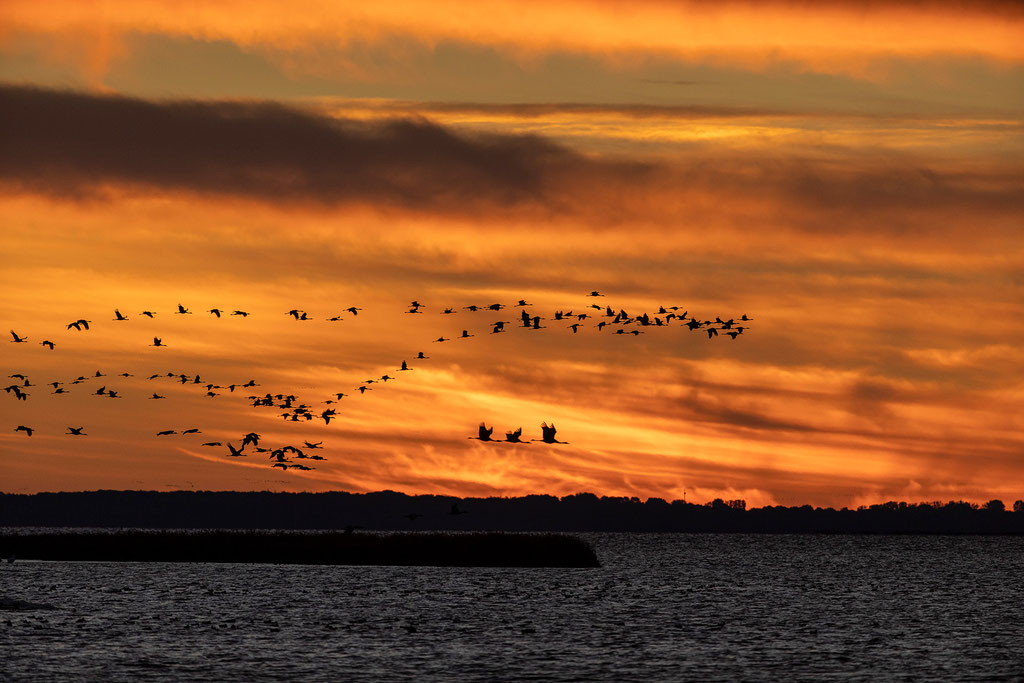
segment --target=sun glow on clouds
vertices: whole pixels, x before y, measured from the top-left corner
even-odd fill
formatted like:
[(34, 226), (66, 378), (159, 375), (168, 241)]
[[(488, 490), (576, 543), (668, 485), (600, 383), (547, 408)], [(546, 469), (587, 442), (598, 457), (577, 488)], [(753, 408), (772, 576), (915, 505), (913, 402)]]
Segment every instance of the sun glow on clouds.
[[(289, 102), (147, 101), (4, 86), (0, 106), (19, 134), (5, 137), (0, 163), (0, 212), (4, 214), (1, 319), (31, 343), (8, 345), (1, 367), (33, 378), (29, 402), (0, 395), (9, 427), (0, 428), (0, 479), (9, 491), (99, 488), (345, 490), (494, 495), (595, 493), (695, 500), (743, 497), (751, 504), (855, 504), (891, 498), (1019, 499), (1024, 427), (1022, 288), (1020, 122), (999, 105), (965, 112), (916, 111), (903, 100), (882, 114), (770, 103), (751, 93), (749, 104), (654, 102), (512, 104), (490, 100), (306, 97)], [(221, 40), (283, 56), (297, 73), (321, 68), (305, 46), (321, 41), (386, 44), (399, 33), (433, 45), (452, 40), (490, 46), (528, 64), (543, 52), (570, 50), (599, 54), (610, 74), (648, 53), (672, 54), (681, 68), (695, 60), (724, 60), (767, 79), (804, 68), (868, 78), (887, 55), (971, 55), (1006, 66), (1020, 62), (1019, 13), (1003, 5), (969, 11), (954, 3), (909, 9), (899, 4), (851, 5), (599, 3), (507, 4), (450, 12), (393, 5), (355, 9), (316, 3), (305, 13), (272, 5), (223, 3), (170, 13), (161, 4), (130, 3), (110, 17), (87, 4), (4, 3), (6, 42), (20, 33), (103, 35), (91, 66), (102, 83), (106, 54), (131, 62), (124, 36), (160, 33)], [(595, 288), (607, 295), (595, 301), (635, 314), (675, 305), (703, 318), (753, 316), (750, 329), (735, 341), (679, 328), (644, 328), (638, 337), (597, 330), (591, 316), (575, 335), (554, 310), (601, 315), (585, 294)], [(265, 453), (234, 459), (203, 441), (237, 442), (252, 430), (272, 446), (323, 441), (326, 460), (307, 473), (273, 471)], [(254, 408), (246, 395), (293, 392), (317, 411), (334, 406), (335, 421), (285, 421), (280, 408)], [(561, 444), (486, 444), (470, 439), (480, 421), (536, 440), (541, 422), (556, 423)], [(472, 313), (463, 307), (522, 299), (547, 327), (537, 331), (517, 328), (519, 309)], [(94, 374), (104, 373), (55, 396), (43, 382)], [(95, 321), (89, 333), (64, 329), (79, 316)], [(251, 311), (248, 318), (209, 315), (213, 307)], [(156, 437), (156, 431), (193, 428), (201, 435)], [(120, 391), (121, 400), (94, 394), (100, 384)], [(86, 425), (89, 437), (64, 436), (68, 426)], [(11, 431), (17, 423), (36, 427), (32, 438)], [(299, 322), (285, 312), (306, 309), (314, 320)], [(507, 333), (489, 333), (495, 320), (511, 321)], [(426, 304), (423, 314), (405, 313), (414, 298)], [(184, 385), (167, 372), (203, 378)], [(112, 321), (115, 307), (131, 320)]]

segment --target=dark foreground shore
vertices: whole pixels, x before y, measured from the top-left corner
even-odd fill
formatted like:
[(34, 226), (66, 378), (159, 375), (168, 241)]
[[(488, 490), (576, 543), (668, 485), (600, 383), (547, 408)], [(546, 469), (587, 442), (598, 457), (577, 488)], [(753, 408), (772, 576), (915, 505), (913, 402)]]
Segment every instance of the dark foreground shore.
[(456, 533), (401, 533), (391, 534), (324, 532), (198, 530), (194, 531), (131, 530), (127, 531), (63, 533), (0, 533), (0, 558), (73, 561), (264, 563), (291, 564), (516, 567), (600, 567), (594, 548), (580, 538), (559, 534)]

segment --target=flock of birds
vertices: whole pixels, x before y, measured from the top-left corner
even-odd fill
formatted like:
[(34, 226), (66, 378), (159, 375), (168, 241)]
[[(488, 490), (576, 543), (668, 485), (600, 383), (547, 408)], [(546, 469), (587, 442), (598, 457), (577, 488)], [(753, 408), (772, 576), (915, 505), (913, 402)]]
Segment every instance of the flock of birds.
[[(471, 313), (498, 312), (508, 308), (520, 309), (517, 327), (529, 330), (546, 329), (559, 322), (575, 335), (592, 320), (597, 320), (590, 327), (600, 332), (609, 327), (618, 335), (641, 335), (647, 329), (681, 325), (691, 331), (703, 330), (709, 339), (722, 335), (735, 340), (747, 330), (751, 317), (700, 319), (678, 306), (660, 306), (655, 313), (628, 314), (624, 309), (593, 303), (584, 311), (557, 310), (549, 317), (531, 314), (528, 301), (521, 299), (511, 306), (499, 303), (463, 306)], [(302, 402), (295, 393), (249, 393), (242, 391), (260, 386), (255, 380), (225, 384), (214, 383), (196, 375), (171, 371), (149, 375), (147, 380), (173, 382), (186, 388), (197, 388), (210, 398), (222, 395), (225, 389), (230, 394), (245, 393), (252, 407), (284, 410), (278, 417), (291, 422), (322, 420), (328, 426), (337, 415), (335, 405), (351, 393), (337, 392), (315, 405)], [(324, 461), (324, 456), (305, 452), (322, 449), (322, 442), (303, 441), (303, 446), (286, 445), (273, 447), (261, 443), (261, 436), (253, 431), (241, 436), (237, 447), (230, 441), (209, 441), (201, 444), (205, 447), (227, 447), (227, 457), (244, 457), (251, 453), (268, 455), (272, 467), (284, 470), (314, 470), (308, 461)], [(93, 375), (47, 382), (55, 395), (71, 393), (71, 386), (85, 384), (107, 376), (97, 370)], [(18, 381), (3, 388), (18, 401), (27, 401), (30, 387), (35, 386), (24, 373), (15, 373), (8, 377)], [(395, 381), (397, 373), (413, 371), (408, 360), (402, 360), (395, 377), (387, 373), (363, 381), (351, 391), (362, 394), (373, 389), (372, 385)], [(110, 387), (105, 382), (88, 390), (95, 396), (110, 399), (124, 398), (120, 390)], [(565, 444), (555, 438), (556, 427), (545, 422), (541, 426), (542, 438), (531, 440), (551, 444)], [(168, 429), (157, 432), (156, 437), (202, 434), (198, 426), (185, 429)], [(492, 436), (494, 428), (481, 423), (476, 436), (466, 437), (484, 442), (499, 443)], [(66, 323), (66, 331), (88, 332), (93, 321), (81, 318)], [(490, 334), (508, 333), (512, 320), (499, 320), (488, 323)], [(228, 311), (213, 307), (206, 312), (217, 318), (227, 315), (247, 318), (251, 313), (241, 310)], [(505, 434), (504, 443), (524, 444), (532, 441), (522, 439), (522, 426)], [(458, 335), (433, 339), (434, 344), (475, 337), (467, 328)], [(284, 314), (299, 322), (314, 320), (305, 310), (293, 309)], [(415, 299), (404, 313), (423, 314), (426, 306)], [(88, 436), (84, 427), (68, 427), (66, 436)], [(12, 343), (22, 344), (30, 340), (11, 329)], [(36, 430), (29, 426), (19, 425), (14, 429), (31, 437)], [(115, 308), (113, 322), (126, 322), (130, 318)], [(179, 303), (173, 315), (192, 315), (192, 311)], [(52, 352), (57, 346), (53, 340), (45, 339), (38, 343)], [(352, 306), (342, 311), (356, 317), (363, 308)], [(440, 310), (441, 316), (457, 314), (454, 306)], [(152, 347), (166, 347), (161, 337), (153, 337)], [(414, 357), (415, 361), (429, 360), (429, 356), (420, 350)], [(137, 314), (151, 319), (157, 316), (157, 312), (146, 310)], [(324, 318), (328, 322), (339, 322), (345, 319), (340, 314)], [(166, 399), (165, 395), (153, 391), (148, 400)], [(593, 290), (587, 296), (593, 298), (605, 296)], [(115, 377), (133, 377), (132, 373), (122, 372)]]

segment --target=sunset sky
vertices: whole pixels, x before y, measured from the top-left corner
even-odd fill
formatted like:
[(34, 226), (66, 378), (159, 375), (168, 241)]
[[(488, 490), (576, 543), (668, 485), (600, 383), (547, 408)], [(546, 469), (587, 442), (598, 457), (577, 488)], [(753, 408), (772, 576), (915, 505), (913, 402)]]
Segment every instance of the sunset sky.
[[(28, 375), (27, 401), (0, 393), (0, 490), (11, 492), (108, 489), (376, 490), (463, 495), (600, 494), (708, 501), (717, 497), (764, 504), (853, 506), (893, 500), (1024, 498), (1024, 13), (1019, 3), (909, 2), (516, 1), (358, 3), (256, 0), (191, 3), (6, 0), (0, 7), (0, 308), (3, 375)], [(636, 314), (676, 305), (703, 319), (751, 317), (736, 340), (672, 325), (619, 336), (588, 318), (575, 335), (553, 311), (598, 314), (593, 302)], [(233, 442), (252, 430), (269, 446), (324, 441), (313, 471), (272, 470), (266, 453), (235, 459), (205, 441)], [(335, 421), (284, 422), (281, 409), (251, 407), (252, 391), (292, 394), (319, 411), (339, 391)], [(472, 439), (480, 421), (539, 440), (541, 422), (555, 423), (562, 444), (488, 444)], [(521, 298), (546, 329), (516, 329)], [(205, 384), (242, 384), (253, 378), (260, 386), (206, 397)], [(385, 373), (397, 378), (359, 395), (354, 388)], [(169, 372), (202, 376), (203, 389), (162, 376)], [(508, 309), (473, 313), (463, 307), (501, 302)], [(86, 333), (65, 328), (79, 317), (93, 321)], [(504, 334), (489, 334), (495, 320), (514, 321)], [(116, 389), (123, 398), (96, 397), (98, 386)], [(295, 307), (314, 319), (300, 323), (285, 313)], [(214, 318), (211, 307), (252, 314)], [(66, 394), (51, 395), (50, 381), (65, 381)], [(155, 436), (196, 426), (203, 434)]]

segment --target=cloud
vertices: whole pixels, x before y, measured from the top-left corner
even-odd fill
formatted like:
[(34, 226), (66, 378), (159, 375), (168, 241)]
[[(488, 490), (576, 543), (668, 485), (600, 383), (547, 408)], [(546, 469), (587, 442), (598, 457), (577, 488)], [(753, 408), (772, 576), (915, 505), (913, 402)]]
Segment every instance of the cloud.
[[(764, 212), (769, 203), (801, 220), (809, 209), (816, 212), (811, 230), (879, 229), (863, 217), (883, 211), (935, 211), (955, 209), (1010, 214), (1024, 210), (1024, 186), (1017, 169), (998, 164), (949, 167), (904, 155), (824, 149), (819, 156), (744, 153), (699, 148), (670, 162), (618, 157), (588, 157), (538, 136), (458, 133), (423, 118), (364, 121), (337, 119), (267, 101), (151, 101), (8, 85), (0, 88), (0, 109), (7, 131), (0, 160), (0, 182), (17, 190), (70, 198), (100, 198), (117, 188), (230, 196), (279, 203), (305, 203), (322, 206), (363, 205), (468, 216), (492, 213), (530, 217), (576, 214), (599, 225), (652, 216), (677, 218)], [(843, 226), (820, 222), (828, 213), (849, 217)]]

